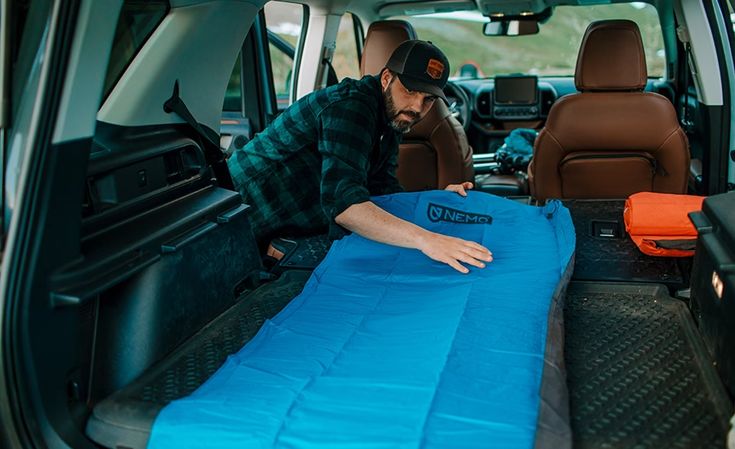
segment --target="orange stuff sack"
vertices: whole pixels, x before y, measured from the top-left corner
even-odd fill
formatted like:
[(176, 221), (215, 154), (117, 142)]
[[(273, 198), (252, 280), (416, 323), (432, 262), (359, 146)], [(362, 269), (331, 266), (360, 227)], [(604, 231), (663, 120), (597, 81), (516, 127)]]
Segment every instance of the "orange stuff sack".
[(696, 229), (689, 220), (688, 213), (701, 210), (704, 197), (687, 195), (646, 192), (642, 192), (631, 195), (626, 201), (624, 211), (624, 219), (626, 230), (633, 241), (644, 254), (655, 256), (684, 257), (693, 256), (697, 235)]

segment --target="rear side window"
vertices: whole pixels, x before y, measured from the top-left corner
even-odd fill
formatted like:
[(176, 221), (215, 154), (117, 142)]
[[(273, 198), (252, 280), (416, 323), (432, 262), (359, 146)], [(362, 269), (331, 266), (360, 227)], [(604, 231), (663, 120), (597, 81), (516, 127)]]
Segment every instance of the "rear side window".
[[(289, 106), (289, 96), (293, 82), (293, 76), (294, 60), (300, 35), (302, 30), (306, 7), (300, 4), (277, 1), (269, 1), (264, 8), (265, 19), (267, 31), (268, 49), (270, 54), (272, 78), (278, 109), (282, 110)], [(241, 61), (241, 55), (238, 55), (226, 92), (223, 106), (223, 110), (227, 112), (238, 112), (242, 110)]]
[(269, 47), (273, 76), (273, 81), (279, 109), (283, 109), (288, 106), (293, 79), (293, 68), (295, 52), (303, 25), (304, 13), (304, 5), (275, 1), (270, 1), (264, 7), (267, 28), (269, 32)]
[(356, 33), (357, 28), (354, 21), (359, 19), (354, 17), (351, 13), (347, 13), (342, 16), (337, 36), (336, 47), (333, 62), (334, 69), (339, 80), (347, 77), (355, 79), (360, 79), (359, 65), (360, 63), (358, 53), (358, 37)]
[(117, 26), (104, 86), (104, 99), (109, 94), (127, 67), (152, 33), (168, 12), (169, 6), (167, 0), (126, 0), (122, 7)]
[(241, 99), (242, 91), (241, 75), (242, 70), (241, 53), (238, 54), (226, 91), (223, 108), (224, 111), (241, 111), (242, 107), (242, 97)]

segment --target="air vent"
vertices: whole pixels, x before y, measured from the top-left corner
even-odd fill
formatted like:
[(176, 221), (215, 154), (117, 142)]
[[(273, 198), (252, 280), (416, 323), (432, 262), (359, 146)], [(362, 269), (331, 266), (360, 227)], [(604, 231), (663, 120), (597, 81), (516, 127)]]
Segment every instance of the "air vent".
[(541, 116), (546, 117), (557, 98), (556, 93), (553, 88), (549, 86), (550, 87), (541, 87), (540, 91), (541, 103), (540, 107), (541, 111)]
[(491, 112), (492, 92), (488, 90), (486, 91), (482, 91), (477, 95), (476, 106), (476, 111), (478, 115), (485, 118), (489, 118), (491, 116)]

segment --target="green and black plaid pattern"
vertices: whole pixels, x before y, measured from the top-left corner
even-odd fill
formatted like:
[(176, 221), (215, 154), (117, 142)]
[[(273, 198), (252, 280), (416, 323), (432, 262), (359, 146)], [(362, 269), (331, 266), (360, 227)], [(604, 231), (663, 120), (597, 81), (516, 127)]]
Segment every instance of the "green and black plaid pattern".
[(256, 238), (272, 237), (279, 232), (314, 232), (328, 228), (330, 237), (334, 239), (342, 237), (346, 231), (334, 223), (334, 218), (351, 205), (367, 201), (371, 195), (380, 195), (402, 191), (395, 175), (400, 134), (388, 126), (379, 78), (368, 75), (360, 80), (346, 79), (336, 85), (312, 93), (302, 98), (277, 117), (273, 123), (227, 161), (236, 187), (246, 203), (252, 205), (251, 222)]

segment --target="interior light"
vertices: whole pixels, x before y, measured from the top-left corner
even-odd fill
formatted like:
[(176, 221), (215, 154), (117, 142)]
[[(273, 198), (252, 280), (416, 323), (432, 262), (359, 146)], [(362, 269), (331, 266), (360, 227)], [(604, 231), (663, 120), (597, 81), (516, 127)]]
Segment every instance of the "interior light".
[(520, 16), (532, 16), (534, 13), (530, 11), (524, 11), (520, 13)]

